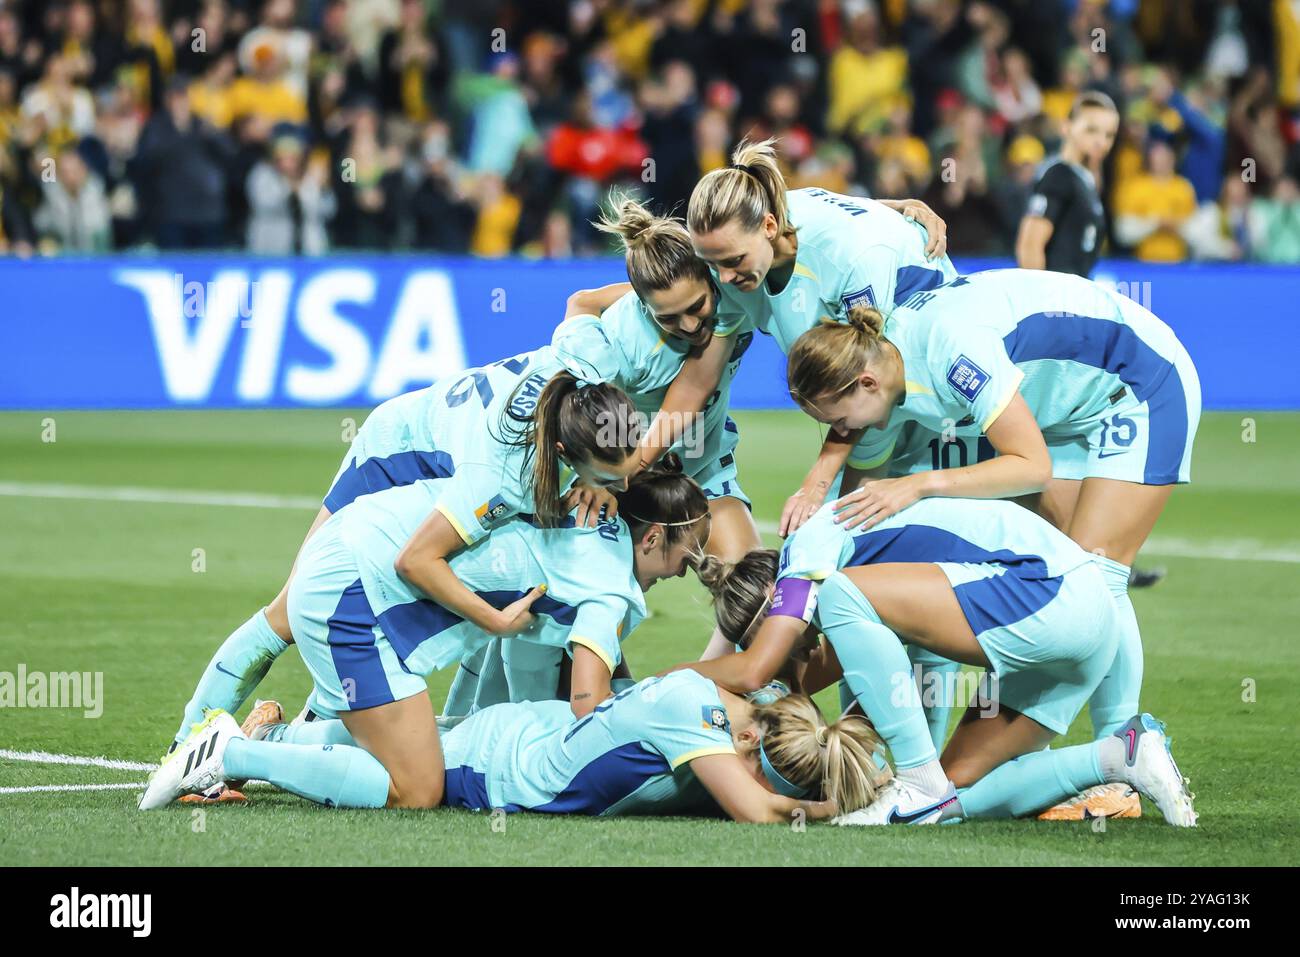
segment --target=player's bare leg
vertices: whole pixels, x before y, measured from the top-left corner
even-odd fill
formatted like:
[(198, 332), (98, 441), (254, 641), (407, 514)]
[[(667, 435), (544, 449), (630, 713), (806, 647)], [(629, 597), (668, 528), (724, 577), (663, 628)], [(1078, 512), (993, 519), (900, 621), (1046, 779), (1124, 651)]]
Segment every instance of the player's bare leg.
[(375, 757), (389, 774), (390, 780), (387, 808), (428, 808), (438, 806), (443, 800), (445, 763), (434, 712), (427, 690), (413, 696), (377, 707), (340, 714), (344, 724), (359, 746)]

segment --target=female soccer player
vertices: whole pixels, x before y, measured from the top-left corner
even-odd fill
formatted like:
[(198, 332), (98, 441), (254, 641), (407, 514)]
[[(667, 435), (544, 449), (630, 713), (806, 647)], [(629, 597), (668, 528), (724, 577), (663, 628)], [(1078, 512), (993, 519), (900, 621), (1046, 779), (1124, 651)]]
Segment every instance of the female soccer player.
[[(704, 351), (721, 360), (712, 387), (693, 410), (676, 417), (669, 447), (708, 496), (712, 530), (706, 548), (709, 553), (731, 561), (762, 545), (747, 498), (739, 482), (734, 454), (740, 435), (728, 413), (731, 383), (753, 335), (754, 324), (735, 294), (714, 284), (707, 265), (695, 256), (684, 224), (670, 217), (654, 215), (636, 201), (623, 197), (597, 226), (622, 241), (629, 284), (576, 293), (569, 300), (569, 317), (556, 329), (551, 344), (558, 362), (586, 382), (607, 382), (626, 392), (644, 421), (653, 422), (684, 366)], [(475, 708), (504, 701), (552, 699), (558, 658), (553, 651), (494, 640), (466, 660), (454, 679), (443, 713), (448, 719), (470, 713)], [(669, 425), (660, 419), (642, 438), (642, 466), (652, 465), (665, 454), (657, 428)], [(588, 488), (578, 520), (586, 509), (617, 515), (617, 499)], [(610, 305), (613, 291), (621, 294)]]
[[(440, 507), (450, 479), (433, 479), (364, 496), (330, 518), (306, 543), (290, 586), (289, 613), (294, 636), (314, 682), (312, 709), (323, 718), (339, 717), (353, 744), (310, 745), (246, 740), (227, 712), (212, 712), (154, 774), (140, 804), (142, 809), (159, 808), (180, 794), (204, 790), (224, 780), (258, 777), (328, 805), (362, 807), (432, 807), (443, 797), (443, 755), (425, 678), (430, 672), (456, 662), (486, 631), (412, 583), (400, 557), (432, 509)], [(624, 498), (621, 517), (595, 526), (548, 527), (521, 517), (497, 528), (490, 539), (455, 554), (448, 565), (463, 587), (494, 611), (535, 590), (541, 595), (518, 623), (515, 640), (565, 647), (573, 657), (571, 709), (584, 717), (610, 694), (610, 676), (621, 657), (620, 644), (645, 616), (644, 592), (661, 578), (681, 576), (708, 536), (708, 505), (698, 485), (684, 475), (651, 470), (636, 477)]]
[[(1194, 826), (1192, 802), (1160, 724), (1148, 715), (1133, 717), (1115, 733), (1086, 745), (1043, 751), (1056, 735), (1064, 733), (1107, 673), (1117, 648), (1116, 615), (1096, 560), (1047, 522), (1012, 502), (928, 498), (878, 523), (871, 530), (853, 533), (836, 521), (830, 503), (790, 537), (781, 552), (758, 550), (733, 567), (706, 560), (699, 576), (714, 593), (719, 627), (746, 650), (688, 666), (732, 691), (745, 692), (768, 681), (795, 651), (824, 633), (826, 642), (804, 672), (810, 692), (843, 675), (862, 709), (891, 750), (897, 775), (875, 803), (841, 823), (932, 823), (950, 817), (1004, 817), (1039, 811), (1087, 787), (1123, 780), (1157, 803), (1170, 824)], [(939, 759), (917, 695), (903, 640), (951, 660), (984, 667), (993, 676), (995, 692), (973, 703)]]
[[(452, 477), (443, 496), (402, 552), (402, 561), (416, 586), (493, 635), (511, 634), (537, 595), (531, 592), (504, 609), (491, 608), (466, 590), (449, 571), (446, 559), (489, 534), (494, 526), (516, 514), (535, 514), (545, 523), (555, 523), (567, 510), (565, 495), (574, 482), (619, 487), (641, 465), (636, 445), (641, 431), (630, 402), (613, 386), (579, 384), (545, 347), (448, 378), (424, 389), (396, 397), (376, 407), (354, 438), (308, 535), (308, 541), (328, 518), (360, 496), (430, 478)], [(229, 636), (209, 662), (187, 707), (171, 747), (182, 741), (207, 710), (219, 709), (234, 713), (293, 639), (287, 614), (288, 581), (277, 597)]]
[(875, 759), (880, 743), (863, 718), (846, 716), (828, 726), (810, 698), (795, 694), (761, 706), (727, 692), (694, 672), (682, 671), (641, 681), (598, 706), (591, 715), (576, 720), (561, 701), (495, 705), (473, 715), (445, 736), (447, 805), (474, 809), (598, 815), (706, 813), (717, 807), (739, 822), (782, 823), (801, 807), (811, 819), (819, 819), (869, 805), (890, 775), (888, 767)]
[[(716, 270), (719, 280), (759, 300), (760, 326), (788, 353), (796, 339), (824, 316), (840, 321), (857, 304), (877, 308), (887, 315), (912, 294), (932, 288), (956, 276), (956, 271), (944, 252), (943, 223), (927, 207), (914, 201), (879, 201), (836, 194), (820, 189), (788, 190), (776, 160), (773, 139), (758, 143), (742, 143), (733, 155), (732, 167), (707, 173), (694, 188), (688, 207), (688, 225), (696, 253)], [(781, 535), (797, 527), (820, 506), (844, 463), (860, 461), (852, 442), (831, 434), (799, 491), (786, 502), (780, 524)]]
[(959, 467), (870, 482), (837, 503), (841, 521), (868, 528), (926, 495), (992, 498), (1037, 495), (1037, 511), (1085, 549), (1096, 553), (1118, 611), (1119, 652), (1113, 668), (1089, 705), (1097, 736), (1112, 734), (1138, 709), (1142, 672), (1141, 636), (1128, 592), (1129, 566), (1154, 526), (1174, 485), (1189, 482), (1192, 447), (1200, 413), (1200, 384), (1192, 361), (1169, 327), (1142, 306), (1089, 280), (1064, 274), (1013, 269), (978, 273), (918, 295), (884, 322), (878, 312), (862, 309), (845, 324), (825, 324), (802, 335), (789, 356), (790, 393), (809, 414), (842, 432), (870, 426), (863, 443), (869, 463), (884, 464), (904, 422), (915, 421), (936, 432), (973, 425), (985, 433), (997, 457)]

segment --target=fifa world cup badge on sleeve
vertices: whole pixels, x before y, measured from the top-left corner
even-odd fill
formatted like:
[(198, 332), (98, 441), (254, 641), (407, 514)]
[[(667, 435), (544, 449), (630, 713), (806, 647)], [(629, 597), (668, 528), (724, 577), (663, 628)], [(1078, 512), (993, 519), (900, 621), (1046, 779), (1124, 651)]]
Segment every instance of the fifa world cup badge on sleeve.
[(730, 733), (731, 727), (726, 710), (720, 705), (709, 706), (705, 705), (702, 709), (702, 726), (706, 729), (711, 729)]
[(949, 384), (968, 401), (973, 402), (988, 382), (989, 375), (965, 355), (960, 355), (949, 371), (946, 378)]
[(488, 529), (509, 509), (507, 504), (498, 494), (475, 510), (475, 515), (483, 529)]
[(846, 312), (850, 311), (856, 306), (862, 305), (874, 308), (878, 308), (872, 285), (869, 285), (864, 288), (856, 292), (850, 293), (842, 297), (842, 302)]

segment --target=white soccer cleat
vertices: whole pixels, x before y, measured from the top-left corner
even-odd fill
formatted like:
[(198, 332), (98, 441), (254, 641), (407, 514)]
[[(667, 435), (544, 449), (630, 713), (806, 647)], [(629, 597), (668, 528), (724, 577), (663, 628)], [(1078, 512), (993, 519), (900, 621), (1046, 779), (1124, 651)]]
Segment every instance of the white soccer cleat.
[(1174, 760), (1164, 724), (1146, 712), (1133, 718), (1115, 734), (1125, 745), (1125, 780), (1142, 794), (1157, 805), (1167, 822), (1177, 827), (1195, 827), (1198, 817), (1193, 806), (1194, 795), (1185, 787), (1187, 783)]
[(204, 721), (196, 725), (184, 743), (173, 752), (151, 776), (138, 805), (142, 811), (162, 808), (181, 795), (207, 791), (220, 784), (225, 776), (222, 763), (227, 744), (231, 739), (244, 737), (237, 723), (227, 712), (218, 709), (208, 711)]
[(958, 800), (955, 787), (949, 781), (945, 794), (937, 797), (925, 793), (895, 777), (879, 794), (873, 803), (862, 809), (833, 818), (831, 823), (840, 826), (869, 826), (895, 824), (936, 824), (943, 810)]

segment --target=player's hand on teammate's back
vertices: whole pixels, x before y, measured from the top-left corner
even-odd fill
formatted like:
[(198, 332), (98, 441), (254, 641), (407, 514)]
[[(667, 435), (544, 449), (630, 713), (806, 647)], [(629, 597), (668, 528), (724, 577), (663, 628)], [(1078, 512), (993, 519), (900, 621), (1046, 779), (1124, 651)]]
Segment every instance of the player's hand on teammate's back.
[(898, 477), (865, 482), (862, 486), (834, 502), (835, 522), (849, 529), (870, 528), (914, 503), (923, 497), (917, 475)]
[(547, 586), (543, 584), (535, 587), (522, 597), (500, 611), (500, 626), (491, 632), (500, 637), (510, 637), (527, 630), (533, 624), (535, 617), (530, 610), (532, 603), (546, 593)]
[(600, 518), (603, 509), (606, 520), (613, 520), (618, 515), (618, 503), (616, 497), (609, 489), (578, 484), (566, 495), (565, 504), (567, 509), (579, 508), (576, 518), (578, 525), (589, 528), (595, 527)]
[(926, 229), (928, 236), (926, 251), (926, 258), (932, 260), (942, 258), (946, 253), (946, 222), (926, 204), (918, 200), (911, 200), (904, 206), (902, 212), (905, 217), (918, 223)]
[(781, 517), (778, 533), (783, 538), (797, 531), (825, 502), (826, 489), (803, 487), (787, 499)]

